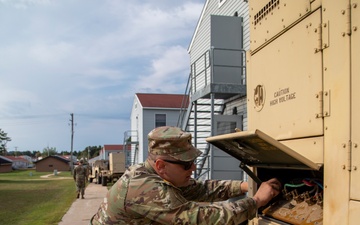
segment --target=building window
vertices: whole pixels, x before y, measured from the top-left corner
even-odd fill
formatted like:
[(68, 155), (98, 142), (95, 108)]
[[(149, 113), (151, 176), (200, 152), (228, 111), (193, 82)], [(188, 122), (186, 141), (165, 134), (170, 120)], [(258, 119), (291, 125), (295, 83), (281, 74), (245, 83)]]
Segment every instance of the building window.
[(166, 126), (166, 114), (155, 114), (155, 127)]

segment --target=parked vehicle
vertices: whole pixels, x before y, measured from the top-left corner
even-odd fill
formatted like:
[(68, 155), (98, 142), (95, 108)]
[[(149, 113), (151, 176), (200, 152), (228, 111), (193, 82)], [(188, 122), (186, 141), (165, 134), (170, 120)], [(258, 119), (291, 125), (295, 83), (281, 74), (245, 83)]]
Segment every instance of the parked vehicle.
[(108, 168), (108, 164), (109, 164), (108, 160), (96, 160), (93, 164), (89, 169), (89, 174), (88, 178), (90, 183), (92, 183), (95, 178), (96, 183), (99, 184), (101, 183), (101, 171), (109, 169)]
[(91, 173), (89, 176), (89, 181), (92, 182), (94, 178), (95, 179), (97, 184), (101, 184), (100, 183), (104, 186), (106, 186), (108, 182), (112, 182), (115, 180), (120, 178), (124, 173), (126, 168), (125, 165), (125, 153), (123, 152), (117, 152), (115, 153), (110, 153), (109, 156), (109, 160), (97, 160), (95, 161), (93, 166), (92, 167)]

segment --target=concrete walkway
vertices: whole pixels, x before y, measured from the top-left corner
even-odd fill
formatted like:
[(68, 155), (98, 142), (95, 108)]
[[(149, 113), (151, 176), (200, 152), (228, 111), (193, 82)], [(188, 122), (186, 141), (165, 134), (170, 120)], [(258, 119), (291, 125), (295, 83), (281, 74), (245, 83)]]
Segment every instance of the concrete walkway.
[(100, 205), (103, 201), (106, 196), (108, 189), (100, 184), (90, 183), (87, 187), (85, 191), (85, 199), (80, 198), (75, 200), (68, 211), (63, 217), (59, 225), (88, 225), (91, 218), (97, 211)]

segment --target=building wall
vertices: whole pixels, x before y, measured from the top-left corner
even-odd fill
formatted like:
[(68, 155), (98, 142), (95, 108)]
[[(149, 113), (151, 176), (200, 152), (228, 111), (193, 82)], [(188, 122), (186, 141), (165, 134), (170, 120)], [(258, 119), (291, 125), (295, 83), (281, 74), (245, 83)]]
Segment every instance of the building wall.
[(9, 172), (13, 171), (12, 170), (12, 166), (10, 162), (9, 164), (5, 165), (3, 163), (0, 167), (0, 173)]
[(22, 160), (17, 161), (13, 160), (13, 168), (18, 169), (23, 168), (27, 168), (30, 164), (30, 162), (26, 161), (20, 161)]
[(242, 116), (243, 116), (243, 122), (242, 127), (243, 125), (243, 130), (247, 130), (247, 120), (248, 122), (247, 115), (247, 101), (246, 97), (241, 97), (243, 98), (237, 97), (233, 97), (235, 98), (230, 99), (225, 103), (226, 107), (224, 111), (224, 115), (233, 115), (233, 109), (236, 108), (237, 110), (237, 115)]
[(54, 170), (61, 171), (70, 171), (70, 167), (69, 164), (63, 161), (50, 157), (37, 162), (36, 165), (36, 171), (39, 172), (53, 172)]
[[(142, 139), (143, 135), (143, 114), (142, 107), (136, 95), (135, 94), (131, 115), (131, 131), (138, 135), (132, 136), (133, 141), (137, 141), (139, 142), (138, 149), (143, 149), (143, 143)], [(134, 148), (137, 146), (132, 145), (131, 154), (131, 161), (133, 161), (136, 149)], [(139, 157), (137, 156), (134, 163), (135, 164), (139, 162)]]
[[(197, 60), (203, 53), (210, 49), (210, 15), (234, 16), (237, 11), (238, 17), (243, 17), (243, 36), (244, 50), (250, 50), (250, 32), (249, 19), (248, 4), (246, 1), (232, 0), (227, 0), (219, 6), (219, 0), (207, 0), (202, 16), (199, 21), (198, 27), (193, 40), (192, 44), (189, 49), (190, 59), (191, 64)], [(236, 106), (238, 114), (243, 116), (243, 129), (247, 131), (247, 113), (246, 104), (247, 106), (246, 96), (244, 97), (236, 97), (226, 101), (226, 106), (225, 115), (232, 115), (232, 109)]]
[(158, 114), (166, 114), (166, 125), (169, 126), (176, 126), (177, 124), (178, 119), (180, 111), (180, 109), (148, 109), (144, 108), (143, 110), (143, 114), (142, 122), (143, 120), (142, 129), (142, 136), (139, 136), (140, 140), (141, 146), (139, 144), (139, 155), (138, 159), (140, 163), (141, 162), (145, 161), (148, 155), (148, 139), (147, 137), (149, 132), (155, 128), (155, 115)]
[(235, 12), (237, 12), (239, 17), (243, 17), (244, 21), (244, 49), (248, 51), (250, 43), (249, 30), (249, 22), (248, 3), (243, 1), (235, 0), (228, 0), (223, 4), (219, 7), (218, 0), (208, 0), (201, 19), (199, 22), (197, 33), (195, 34), (193, 42), (191, 46), (190, 52), (190, 62), (191, 64), (197, 59), (206, 51), (210, 49), (210, 15), (234, 16)]

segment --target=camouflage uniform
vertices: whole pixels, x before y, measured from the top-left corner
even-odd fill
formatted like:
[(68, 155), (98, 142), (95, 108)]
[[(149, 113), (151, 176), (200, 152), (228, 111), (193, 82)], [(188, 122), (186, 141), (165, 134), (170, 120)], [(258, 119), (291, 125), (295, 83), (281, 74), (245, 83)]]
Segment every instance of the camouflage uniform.
[(82, 163), (74, 169), (74, 172), (73, 177), (76, 183), (77, 192), (77, 196), (78, 198), (80, 193), (83, 199), (84, 198), (85, 190), (85, 184), (87, 177), (87, 169), (83, 167)]
[[(129, 225), (140, 224), (238, 224), (245, 220), (253, 218), (256, 212), (256, 202), (251, 198), (247, 198), (233, 202), (223, 201), (225, 200), (242, 195), (240, 187), (242, 181), (226, 181), (208, 180), (203, 183), (192, 179), (190, 185), (180, 188), (165, 180), (158, 175), (148, 161), (130, 167), (109, 191), (104, 201), (100, 206), (98, 211), (93, 217), (90, 223), (94, 225), (112, 224), (125, 224)], [(149, 134), (149, 152), (153, 154), (163, 155), (167, 155), (184, 161), (189, 160), (193, 160), (201, 153), (196, 148), (192, 147), (188, 133), (179, 131), (171, 127), (166, 132), (166, 128), (156, 129)], [(182, 143), (182, 148), (171, 141), (178, 143)], [(177, 136), (177, 138), (171, 138)]]

